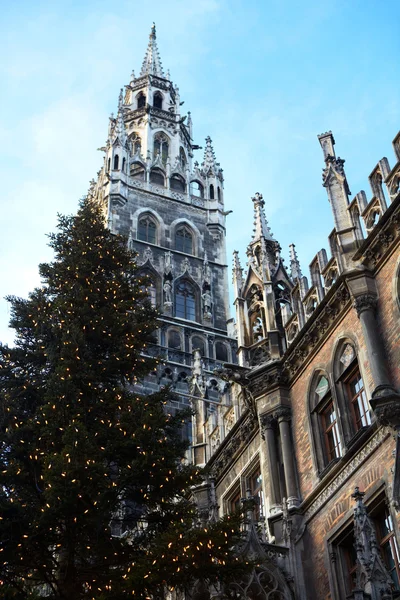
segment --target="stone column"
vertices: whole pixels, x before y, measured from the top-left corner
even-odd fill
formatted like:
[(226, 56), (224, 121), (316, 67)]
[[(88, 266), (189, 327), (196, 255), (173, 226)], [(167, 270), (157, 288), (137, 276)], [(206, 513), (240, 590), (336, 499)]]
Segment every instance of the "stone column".
[(375, 295), (369, 294), (365, 294), (356, 297), (354, 301), (354, 307), (360, 320), (366, 345), (369, 362), (375, 386), (370, 403), (380, 423), (397, 427), (400, 427), (400, 396), (391, 384), (388, 372), (384, 346), (375, 315), (377, 304), (377, 299)]
[(284, 466), (286, 488), (288, 496), (287, 500), (288, 508), (291, 508), (299, 505), (299, 501), (297, 485), (297, 480), (295, 462), (294, 450), (291, 437), (290, 425), (291, 417), (291, 411), (290, 407), (282, 406), (275, 411), (274, 416), (277, 418), (279, 426), (281, 440), (282, 454)]
[(272, 414), (262, 414), (260, 417), (260, 421), (262, 437), (266, 440), (269, 471), (269, 476), (271, 499), (270, 513), (273, 514), (281, 510), (280, 484), (279, 479), (278, 460), (276, 444), (275, 427), (274, 428), (276, 422)]

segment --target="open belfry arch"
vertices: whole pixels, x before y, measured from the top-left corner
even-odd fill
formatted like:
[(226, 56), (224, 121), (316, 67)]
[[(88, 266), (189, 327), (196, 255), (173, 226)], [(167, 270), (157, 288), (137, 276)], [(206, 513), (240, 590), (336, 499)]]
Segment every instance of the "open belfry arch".
[(110, 231), (126, 236), (128, 246), (135, 251), (152, 302), (160, 308), (159, 327), (147, 352), (161, 358), (156, 371), (138, 384), (138, 391), (151, 392), (166, 384), (174, 387), (177, 399), (167, 409), (172, 412), (190, 405), (195, 412), (184, 433), (190, 441), (189, 461), (208, 468), (208, 480), (194, 492), (204, 523), (237, 509), (246, 513), (242, 552), (259, 563), (249, 580), (234, 582), (230, 588), (194, 588), (192, 597), (281, 600), (372, 600), (396, 598), (400, 592), (400, 570), (398, 546), (400, 489), (400, 367), (400, 132), (393, 141), (395, 164), (383, 157), (369, 174), (370, 197), (362, 190), (352, 197), (343, 159), (337, 156), (332, 131), (318, 135), (323, 161), (322, 183), (332, 209), (333, 229), (328, 238), (329, 252), (321, 248), (309, 264), (309, 276), (302, 270), (294, 242), (289, 247), (287, 268), (282, 257), (282, 249), (266, 221), (270, 199), (257, 192), (253, 197), (254, 227), (247, 249), (247, 262), (243, 268), (238, 250), (234, 253), (233, 280), (236, 323), (229, 314), (224, 178), (209, 136), (200, 149), (190, 112), (183, 114), (179, 89), (162, 65), (153, 25), (142, 66), (119, 94), (117, 114), (110, 117), (103, 164), (88, 193), (101, 204)]

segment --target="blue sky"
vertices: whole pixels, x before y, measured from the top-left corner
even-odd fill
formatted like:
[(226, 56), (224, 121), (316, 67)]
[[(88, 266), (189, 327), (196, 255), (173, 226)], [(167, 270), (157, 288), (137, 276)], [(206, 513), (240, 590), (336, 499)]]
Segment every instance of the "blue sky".
[(352, 195), (364, 188), (371, 198), (367, 175), (384, 155), (394, 164), (391, 142), (400, 127), (399, 27), (400, 5), (397, 0), (376, 1), (361, 0), (327, 2), (283, 0), (215, 0), (125, 1), (20, 1), (2, 4), (0, 76), (0, 117), (2, 204), (0, 259), (0, 340), (11, 342), (14, 336), (8, 328), (9, 308), (2, 299), (7, 293), (25, 297), (39, 282), (37, 264), (52, 257), (45, 234), (55, 229), (57, 212), (73, 213), (101, 164), (101, 153), (96, 150), (106, 140), (108, 115), (116, 109), (119, 88), (128, 83), (132, 68), (140, 70), (152, 22), (156, 21), (158, 43), (164, 68), (170, 70), (173, 81), (179, 86), (184, 108), (192, 113), (196, 143), (202, 145), (206, 136), (211, 135), (218, 160), (224, 169), (226, 208), (234, 211), (228, 218), (228, 263), (235, 248), (243, 256), (252, 231), (252, 196), (257, 190), (264, 194), (268, 221), (288, 260), (288, 244), (294, 241), (305, 273), (317, 250), (328, 247), (327, 237), (333, 227), (329, 204), (321, 184), (322, 155), (316, 135), (331, 128), (336, 138), (336, 153), (346, 160), (346, 169)]

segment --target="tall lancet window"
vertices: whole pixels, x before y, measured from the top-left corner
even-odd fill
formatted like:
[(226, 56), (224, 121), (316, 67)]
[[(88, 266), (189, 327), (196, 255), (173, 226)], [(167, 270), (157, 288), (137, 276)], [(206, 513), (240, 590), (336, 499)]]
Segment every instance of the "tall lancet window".
[(167, 163), (166, 162), (168, 158), (169, 146), (169, 141), (166, 135), (161, 133), (155, 135), (153, 151), (154, 155), (154, 159), (160, 155), (163, 163)]
[(134, 133), (131, 138), (132, 144), (132, 151), (134, 155), (142, 153), (141, 152), (141, 140), (140, 136), (136, 133)]
[(189, 254), (193, 254), (193, 237), (191, 231), (185, 226), (180, 228), (176, 231), (175, 238), (175, 249), (182, 252)]
[(138, 227), (138, 239), (142, 241), (148, 242), (154, 244), (156, 243), (156, 233), (157, 229), (156, 224), (153, 219), (146, 215), (139, 220)]
[(196, 315), (196, 310), (195, 293), (193, 285), (188, 281), (184, 280), (179, 282), (176, 288), (175, 299), (175, 317), (182, 318), (195, 321)]

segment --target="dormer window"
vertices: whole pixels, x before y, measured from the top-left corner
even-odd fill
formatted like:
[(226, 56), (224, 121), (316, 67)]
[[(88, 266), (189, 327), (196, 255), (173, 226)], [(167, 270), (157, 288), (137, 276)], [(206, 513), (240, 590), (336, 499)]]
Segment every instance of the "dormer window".
[(163, 97), (161, 93), (160, 92), (156, 92), (154, 95), (153, 100), (153, 107), (157, 109), (162, 109), (163, 99)]

